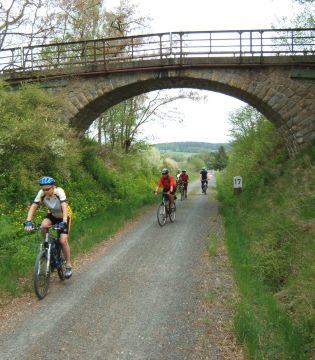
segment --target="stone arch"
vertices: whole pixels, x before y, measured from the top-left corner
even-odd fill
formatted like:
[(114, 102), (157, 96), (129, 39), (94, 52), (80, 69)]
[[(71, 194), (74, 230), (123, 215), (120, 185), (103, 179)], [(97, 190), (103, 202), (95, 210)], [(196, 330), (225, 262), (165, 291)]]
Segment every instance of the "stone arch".
[(293, 155), (306, 145), (315, 139), (315, 82), (310, 79), (296, 79), (291, 76), (291, 66), (262, 66), (233, 67), (226, 67), (153, 70), (111, 73), (104, 75), (72, 78), (65, 81), (63, 87), (55, 87), (50, 91), (57, 92), (62, 92), (66, 102), (64, 116), (69, 119), (72, 125), (85, 131), (99, 114), (114, 105), (129, 98), (147, 92), (161, 89), (182, 88), (190, 88), (213, 91), (234, 97), (245, 102), (254, 107), (269, 119), (275, 126), (286, 142), (289, 153)]

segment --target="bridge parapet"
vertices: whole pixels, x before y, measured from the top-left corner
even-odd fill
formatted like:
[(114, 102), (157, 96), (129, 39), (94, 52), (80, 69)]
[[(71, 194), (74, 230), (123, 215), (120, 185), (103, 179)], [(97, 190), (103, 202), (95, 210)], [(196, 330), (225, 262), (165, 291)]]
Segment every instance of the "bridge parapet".
[(242, 30), (174, 32), (152, 34), (115, 38), (100, 39), (5, 49), (0, 52), (0, 74), (7, 79), (29, 78), (41, 76), (46, 76), (68, 75), (80, 73), (90, 73), (94, 71), (109, 71), (113, 64), (116, 71), (120, 69), (123, 70), (133, 62), (140, 62), (146, 60), (158, 60), (164, 63), (168, 61), (176, 65), (185, 65), (187, 57), (191, 65), (192, 58), (203, 59), (208, 59), (205, 63), (209, 64), (209, 59), (212, 64), (220, 64), (223, 58), (228, 62), (239, 64), (250, 62), (254, 64), (267, 64), (272, 59), (273, 63), (288, 62), (290, 58), (304, 58), (315, 55), (315, 28), (306, 28), (304, 29), (276, 29)]
[(276, 126), (277, 131), (283, 136), (290, 154), (294, 155), (302, 148), (315, 140), (315, 29), (283, 29), (281, 30), (263, 30), (172, 33), (155, 34), (124, 38), (108, 39), (62, 44), (54, 44), (17, 49), (8, 49), (0, 52), (0, 74), (9, 83), (28, 81), (39, 81), (45, 90), (52, 94), (61, 94), (65, 102), (63, 114), (72, 125), (84, 132), (100, 114), (112, 106), (131, 97), (159, 89), (182, 88), (190, 88), (214, 91), (237, 98), (254, 107)]

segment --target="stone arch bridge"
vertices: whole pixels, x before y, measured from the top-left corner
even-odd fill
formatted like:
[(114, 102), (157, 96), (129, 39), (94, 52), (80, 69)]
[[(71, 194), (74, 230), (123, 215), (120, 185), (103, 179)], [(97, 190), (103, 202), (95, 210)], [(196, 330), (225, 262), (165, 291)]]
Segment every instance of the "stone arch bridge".
[[(10, 84), (25, 81), (40, 81), (42, 86), (51, 94), (61, 94), (65, 101), (64, 115), (77, 129), (86, 130), (100, 113), (122, 101), (149, 91), (174, 88), (190, 88), (214, 91), (237, 98), (254, 107), (269, 119), (284, 138), (290, 155), (295, 155), (301, 149), (315, 140), (315, 29), (283, 30), (265, 30), (198, 32), (153, 34), (134, 37), (108, 39), (71, 43), (76, 52), (75, 61), (69, 61), (69, 56), (74, 54), (74, 50), (69, 51), (69, 44), (57, 44), (41, 47), (25, 48), (25, 54), (19, 54), (17, 49), (9, 49), (11, 53), (5, 53), (13, 60), (19, 59), (9, 66), (2, 66), (2, 75)], [(29, 61), (25, 60), (31, 52), (33, 57)], [(22, 56), (25, 62), (20, 66), (19, 61)], [(42, 58), (50, 51), (48, 60)]]

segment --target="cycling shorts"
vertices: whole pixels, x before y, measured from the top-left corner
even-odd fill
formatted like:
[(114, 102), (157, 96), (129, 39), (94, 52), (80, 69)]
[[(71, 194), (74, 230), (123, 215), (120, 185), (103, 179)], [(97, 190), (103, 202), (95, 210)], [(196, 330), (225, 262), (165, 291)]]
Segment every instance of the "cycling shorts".
[[(49, 219), (51, 221), (52, 225), (59, 224), (61, 222), (63, 222), (63, 220), (62, 218), (58, 218), (54, 217), (51, 213), (47, 213), (46, 217), (45, 218)], [(61, 229), (58, 231), (62, 234), (69, 234), (70, 230), (71, 221), (71, 217), (69, 215), (67, 218), (67, 227), (65, 229)]]

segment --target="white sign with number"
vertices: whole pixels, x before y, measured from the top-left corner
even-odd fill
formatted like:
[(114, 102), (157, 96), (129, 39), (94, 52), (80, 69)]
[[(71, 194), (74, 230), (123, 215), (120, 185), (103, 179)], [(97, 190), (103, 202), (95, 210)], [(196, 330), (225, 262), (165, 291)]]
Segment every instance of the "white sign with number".
[(236, 188), (242, 188), (242, 181), (243, 181), (241, 176), (235, 176), (233, 179), (233, 187)]

